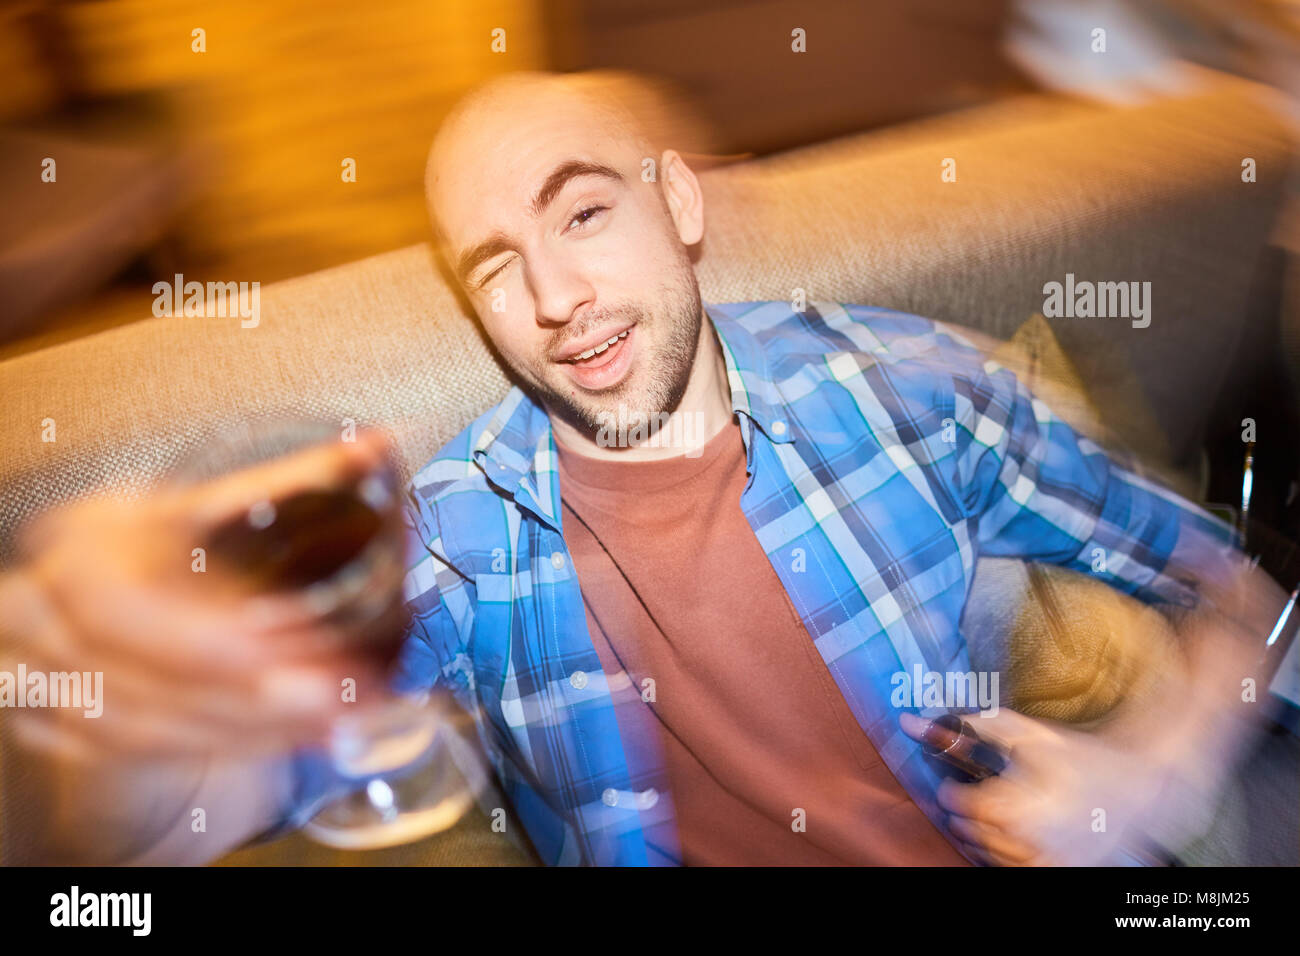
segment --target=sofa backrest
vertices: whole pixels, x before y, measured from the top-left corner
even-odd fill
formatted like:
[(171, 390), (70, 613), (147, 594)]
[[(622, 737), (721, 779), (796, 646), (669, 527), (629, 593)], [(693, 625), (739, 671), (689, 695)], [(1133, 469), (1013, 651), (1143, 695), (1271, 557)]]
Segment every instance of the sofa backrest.
[[(868, 303), (922, 314), (1004, 338), (1044, 304), (1043, 283), (1066, 279), (1151, 282), (1153, 321), (1140, 330), (1124, 319), (1064, 318), (1048, 320), (1119, 435), (1136, 444), (1146, 438), (1126, 431), (1126, 411), (1111, 396), (1130, 395), (1136, 378), (1174, 461), (1186, 461), (1195, 450), (1215, 393), (1230, 373), (1254, 268), (1271, 229), (1291, 153), (1283, 125), (1260, 89), (1227, 79), (1187, 98), (1120, 110), (1047, 96), (1023, 97), (890, 130), (846, 138), (704, 173), (707, 230), (697, 269), (705, 301), (807, 298)], [(3, 427), (0, 431), (0, 562), (10, 556), (14, 528), (30, 515), (56, 502), (104, 489), (130, 494), (145, 488), (224, 422), (284, 413), (389, 426), (408, 467), (418, 467), (444, 442), (503, 395), (509, 384), (483, 339), (437, 272), (429, 246), (416, 246), (262, 288), (259, 325), (243, 329), (238, 318), (152, 318), (0, 363)], [(1255, 159), (1257, 182), (1242, 183), (1242, 161)], [(953, 160), (956, 181), (943, 181), (944, 160)]]

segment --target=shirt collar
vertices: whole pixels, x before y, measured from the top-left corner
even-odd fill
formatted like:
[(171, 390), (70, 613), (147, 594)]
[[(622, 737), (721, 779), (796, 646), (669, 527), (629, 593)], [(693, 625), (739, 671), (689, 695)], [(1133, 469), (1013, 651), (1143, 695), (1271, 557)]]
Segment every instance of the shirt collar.
[[(497, 407), (471, 452), (490, 483), (514, 497), (516, 501), (558, 528), (559, 498), (555, 450), (550, 421), (544, 409), (516, 384)], [(714, 306), (705, 306), (705, 315), (712, 323), (723, 353), (733, 412), (752, 422), (774, 444), (794, 441), (788, 408), (771, 376), (763, 344), (754, 334)], [(748, 455), (752, 458), (750, 429), (742, 428)]]
[(716, 307), (706, 307), (706, 313), (713, 322), (724, 356), (733, 412), (750, 418), (773, 443), (788, 443), (794, 440), (787, 406), (772, 376), (763, 344), (754, 334)]

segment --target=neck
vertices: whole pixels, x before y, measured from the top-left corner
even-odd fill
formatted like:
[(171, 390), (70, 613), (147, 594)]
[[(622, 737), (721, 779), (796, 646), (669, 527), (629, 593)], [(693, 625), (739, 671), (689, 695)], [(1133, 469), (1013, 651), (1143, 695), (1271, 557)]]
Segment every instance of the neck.
[(605, 460), (630, 462), (658, 460), (695, 454), (732, 421), (730, 387), (727, 380), (725, 359), (709, 318), (705, 315), (701, 323), (696, 353), (685, 392), (676, 409), (654, 432), (635, 427), (637, 423), (614, 420), (608, 433), (587, 434), (554, 415), (549, 415), (557, 441), (585, 456)]

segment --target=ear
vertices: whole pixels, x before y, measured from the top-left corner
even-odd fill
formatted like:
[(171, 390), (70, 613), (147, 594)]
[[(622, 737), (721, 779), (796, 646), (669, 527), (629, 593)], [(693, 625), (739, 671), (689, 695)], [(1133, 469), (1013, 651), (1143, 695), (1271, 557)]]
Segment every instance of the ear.
[(688, 246), (693, 245), (701, 240), (704, 228), (702, 192), (697, 178), (680, 154), (673, 150), (663, 152), (660, 163), (660, 173), (662, 189), (681, 241)]

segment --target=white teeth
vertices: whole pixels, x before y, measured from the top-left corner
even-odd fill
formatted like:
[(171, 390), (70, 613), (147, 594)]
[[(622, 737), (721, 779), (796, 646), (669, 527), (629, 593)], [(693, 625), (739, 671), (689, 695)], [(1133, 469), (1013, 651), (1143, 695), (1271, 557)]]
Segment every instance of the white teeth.
[(587, 360), (604, 351), (621, 339), (627, 337), (629, 330), (625, 330), (598, 346), (579, 354), (569, 361), (573, 362), (579, 362)]

